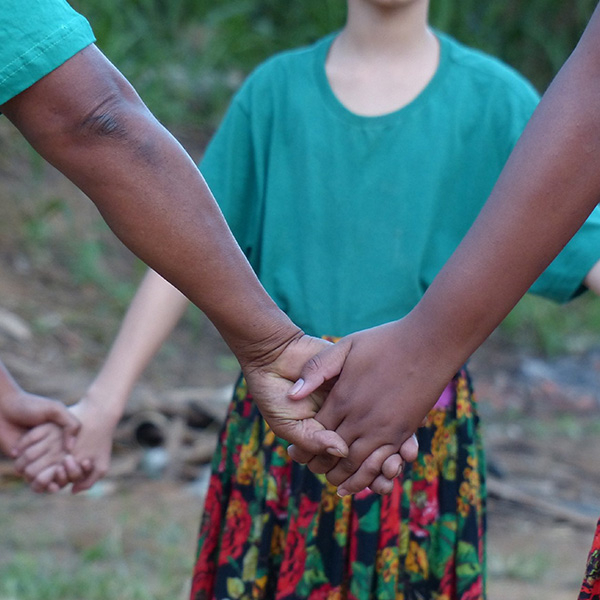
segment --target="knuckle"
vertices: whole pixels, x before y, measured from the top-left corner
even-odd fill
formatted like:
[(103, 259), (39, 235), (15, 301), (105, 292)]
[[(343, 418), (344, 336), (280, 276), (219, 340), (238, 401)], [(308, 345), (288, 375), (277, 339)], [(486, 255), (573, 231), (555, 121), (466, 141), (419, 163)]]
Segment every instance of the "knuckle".
[(339, 465), (342, 471), (348, 475), (352, 475), (357, 471), (359, 466), (351, 459), (341, 459)]

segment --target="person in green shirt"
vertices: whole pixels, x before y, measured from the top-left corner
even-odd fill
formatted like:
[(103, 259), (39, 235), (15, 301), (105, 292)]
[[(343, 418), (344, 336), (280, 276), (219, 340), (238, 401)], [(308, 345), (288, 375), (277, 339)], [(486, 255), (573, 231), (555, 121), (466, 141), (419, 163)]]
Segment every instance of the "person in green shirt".
[[(200, 166), (238, 242), (273, 300), (307, 333), (335, 338), (401, 318), (413, 309), (475, 219), (539, 98), (531, 86), (511, 68), (428, 27), (426, 0), (402, 1), (349, 0), (345, 29), (308, 47), (280, 54), (257, 68), (237, 93)], [(384, 498), (368, 490), (342, 499), (324, 477), (288, 460), (285, 442), (268, 429), (240, 380), (215, 456), (200, 535), (192, 592), (193, 599), (254, 596), (288, 598), (339, 595), (361, 598), (484, 598), (485, 524), (484, 466), (476, 407), (466, 366), (451, 379), (418, 434), (420, 453)], [(188, 305), (185, 297), (152, 271), (145, 277), (101, 372), (75, 410), (84, 425), (74, 456), (94, 459), (95, 472), (74, 485), (75, 492), (90, 486), (108, 467), (111, 436), (136, 379)], [(600, 256), (600, 217), (597, 213), (533, 287), (534, 292), (565, 302), (583, 291)], [(40, 462), (29, 474), (42, 489), (53, 470)]]

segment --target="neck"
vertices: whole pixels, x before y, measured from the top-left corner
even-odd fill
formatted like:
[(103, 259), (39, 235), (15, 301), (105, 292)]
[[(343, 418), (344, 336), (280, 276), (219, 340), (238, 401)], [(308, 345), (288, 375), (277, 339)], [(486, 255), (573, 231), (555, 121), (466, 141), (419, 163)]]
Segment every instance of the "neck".
[(428, 0), (414, 0), (386, 7), (364, 0), (348, 0), (348, 14), (346, 26), (333, 42), (325, 63), (326, 73), (332, 90), (340, 102), (351, 111), (363, 116), (377, 116), (400, 109), (418, 96), (435, 74), (439, 59), (439, 47), (437, 39), (428, 27)]
[(415, 0), (406, 4), (389, 7), (378, 6), (362, 0), (348, 0), (348, 8), (346, 25), (340, 34), (338, 42), (348, 56), (355, 56), (365, 61), (387, 57), (398, 59), (404, 57), (410, 58), (414, 53), (418, 53), (432, 43), (432, 35), (428, 26), (428, 0)]

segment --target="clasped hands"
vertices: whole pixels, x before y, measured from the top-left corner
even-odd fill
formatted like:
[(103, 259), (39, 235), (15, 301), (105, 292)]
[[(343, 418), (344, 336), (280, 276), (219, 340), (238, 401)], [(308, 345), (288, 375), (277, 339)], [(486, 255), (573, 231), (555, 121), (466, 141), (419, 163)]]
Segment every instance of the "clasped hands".
[[(291, 444), (288, 450), (292, 459), (306, 464), (312, 472), (325, 474), (329, 482), (336, 486), (340, 495), (356, 493), (368, 487), (374, 492), (385, 494), (391, 491), (394, 479), (401, 473), (404, 462), (416, 459), (418, 448), (414, 434), (452, 375), (422, 373), (420, 366), (431, 360), (431, 356), (421, 355), (406, 334), (406, 325), (401, 320), (347, 336), (335, 344), (299, 333), (267, 356), (241, 363), (250, 390), (264, 418), (276, 434)], [(74, 493), (87, 489), (108, 471), (113, 435), (120, 416), (109, 412), (104, 391), (92, 385), (84, 397), (71, 410), (82, 424), (73, 448), (65, 450), (61, 429), (51, 422), (31, 429), (14, 445), (15, 467), (30, 483), (34, 491), (55, 491), (72, 482)]]

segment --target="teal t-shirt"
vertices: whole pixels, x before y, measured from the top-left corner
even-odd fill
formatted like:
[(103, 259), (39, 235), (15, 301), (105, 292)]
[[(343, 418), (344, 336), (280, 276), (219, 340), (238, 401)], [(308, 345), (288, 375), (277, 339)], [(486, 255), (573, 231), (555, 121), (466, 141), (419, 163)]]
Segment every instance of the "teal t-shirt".
[(0, 105), (26, 89), (65, 62), (75, 54), (95, 41), (91, 27), (85, 18), (73, 10), (65, 0), (2, 0), (0, 11)]
[[(401, 110), (378, 117), (359, 116), (346, 109), (333, 94), (325, 73), (325, 59), (334, 35), (321, 40), (313, 46), (280, 54), (257, 68), (236, 95), (200, 166), (234, 234), (268, 292), (294, 322), (311, 334), (342, 335), (402, 317), (414, 307), (476, 218), (503, 166), (539, 99), (529, 82), (500, 61), (462, 45), (440, 33), (441, 59), (433, 79), (417, 98)], [(600, 219), (598, 213), (536, 284), (537, 292), (564, 301), (577, 293), (587, 272), (600, 257)]]

